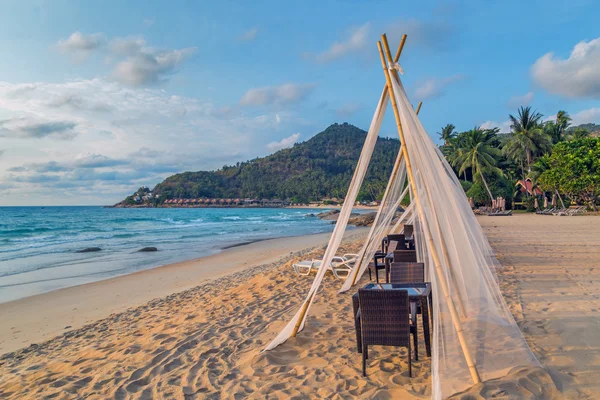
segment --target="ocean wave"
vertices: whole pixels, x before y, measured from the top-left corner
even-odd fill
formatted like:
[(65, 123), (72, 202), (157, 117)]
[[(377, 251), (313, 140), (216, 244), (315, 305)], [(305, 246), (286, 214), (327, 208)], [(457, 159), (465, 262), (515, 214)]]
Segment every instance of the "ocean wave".
[(181, 220), (175, 220), (171, 218), (161, 218), (163, 219), (159, 219), (159, 221), (167, 222), (172, 224), (179, 225), (185, 224), (185, 221)]

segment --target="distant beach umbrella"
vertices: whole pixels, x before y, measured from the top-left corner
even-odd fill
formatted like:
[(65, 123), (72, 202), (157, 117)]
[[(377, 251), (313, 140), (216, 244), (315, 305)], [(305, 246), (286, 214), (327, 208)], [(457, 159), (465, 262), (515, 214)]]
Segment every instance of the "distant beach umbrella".
[(544, 196), (544, 208), (548, 208), (548, 200), (546, 196)]
[(553, 192), (552, 199), (552, 203), (551, 203), (554, 208), (557, 204), (556, 194), (554, 193)]
[(470, 207), (473, 208), (475, 207), (474, 202), (472, 197), (468, 197), (470, 198), (468, 199)]
[(534, 202), (534, 208), (537, 209), (539, 208), (538, 200), (536, 196)]

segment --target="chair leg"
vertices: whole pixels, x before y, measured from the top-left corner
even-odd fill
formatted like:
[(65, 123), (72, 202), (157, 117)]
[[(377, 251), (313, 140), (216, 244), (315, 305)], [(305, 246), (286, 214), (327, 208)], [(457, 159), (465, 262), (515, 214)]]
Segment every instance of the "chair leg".
[(415, 361), (418, 361), (418, 335), (416, 331), (416, 329), (414, 335), (413, 333), (414, 349), (415, 357)]
[(412, 377), (412, 361), (411, 352), (411, 348), (410, 339), (408, 342), (408, 367), (409, 377), (413, 378)]
[(368, 269), (369, 273), (369, 280), (372, 281), (372, 274), (370, 266)]
[(366, 365), (367, 349), (367, 345), (363, 344), (362, 358), (363, 376), (367, 377), (366, 370)]

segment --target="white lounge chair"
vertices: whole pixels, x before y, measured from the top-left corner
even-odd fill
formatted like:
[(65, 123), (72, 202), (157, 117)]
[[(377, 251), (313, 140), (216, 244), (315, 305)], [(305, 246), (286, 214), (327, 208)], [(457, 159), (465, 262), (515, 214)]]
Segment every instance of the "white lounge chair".
[[(353, 270), (354, 264), (358, 255), (349, 253), (342, 256), (334, 256), (331, 263), (328, 267), (328, 270), (331, 270), (334, 276), (339, 279), (345, 279), (348, 274)], [(305, 276), (310, 274), (313, 269), (317, 269), (321, 266), (322, 260), (314, 259), (310, 261), (306, 260), (293, 264), (294, 271), (299, 275)]]

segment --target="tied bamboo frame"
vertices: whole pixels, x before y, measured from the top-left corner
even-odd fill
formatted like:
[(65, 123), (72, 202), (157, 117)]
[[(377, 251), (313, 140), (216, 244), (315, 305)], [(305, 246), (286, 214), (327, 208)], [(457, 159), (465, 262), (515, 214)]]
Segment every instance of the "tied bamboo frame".
[[(428, 225), (424, 226), (424, 232), (431, 251), (436, 273), (451, 315), (452, 320), (468, 367), (475, 384), (480, 383), (481, 379), (463, 334), (462, 328), (456, 308), (450, 296), (438, 254)], [(393, 108), (397, 128), (402, 144), (402, 149), (404, 156), (409, 182), (412, 188), (413, 196), (421, 221), (425, 221), (423, 210), (419, 200), (411, 164), (407, 149), (405, 145), (404, 134), (392, 83), (392, 77), (388, 68), (381, 42), (378, 42), (378, 48), (385, 77)], [(388, 60), (392, 64), (392, 59), (385, 33), (382, 38)], [(404, 34), (402, 44), (403, 45), (406, 36)]]
[[(310, 297), (305, 300), (301, 308), (300, 314), (298, 319), (291, 334), (292, 337), (296, 337), (299, 330), (304, 320), (309, 306), (311, 301), (314, 296), (314, 292)], [(408, 35), (404, 34), (401, 40), (396, 54), (394, 58), (395, 62), (397, 62), (401, 55), (407, 36)], [(389, 91), (389, 86), (385, 84), (380, 101), (385, 98), (385, 97)]]

